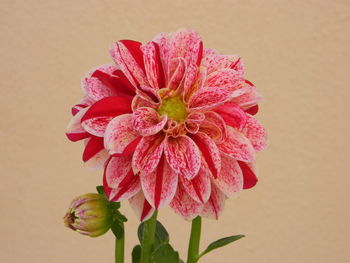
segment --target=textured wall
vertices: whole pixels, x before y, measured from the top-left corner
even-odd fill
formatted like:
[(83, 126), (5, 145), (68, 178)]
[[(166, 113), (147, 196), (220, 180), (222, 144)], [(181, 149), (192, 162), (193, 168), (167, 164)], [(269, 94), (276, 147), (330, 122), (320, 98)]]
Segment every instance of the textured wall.
[[(0, 262), (18, 262), (34, 263), (41, 262), (113, 262), (113, 238), (111, 234), (98, 239), (91, 239), (74, 233), (63, 227), (62, 218), (71, 199), (76, 195), (92, 191), (101, 180), (101, 173), (85, 170), (80, 160), (83, 145), (69, 143), (63, 134), (70, 117), (69, 108), (81, 97), (80, 78), (91, 68), (111, 61), (107, 52), (111, 42), (126, 38), (147, 41), (160, 31), (173, 31), (180, 27), (190, 27), (200, 32), (207, 47), (214, 47), (224, 53), (237, 53), (245, 59), (247, 77), (255, 84), (264, 96), (259, 117), (267, 127), (270, 137), (270, 147), (258, 157), (260, 181), (255, 189), (244, 192), (238, 198), (228, 201), (225, 212), (219, 221), (204, 221), (203, 247), (209, 242), (224, 235), (244, 233), (246, 238), (203, 259), (203, 263), (215, 262), (270, 263), (350, 262), (349, 247), (350, 238), (349, 187), (350, 183), (349, 168), (350, 145), (349, 134), (349, 90), (350, 2), (346, 0), (252, 1), (207, 0), (193, 1), (111, 1), (103, 0), (63, 1), (29, 1), (1, 0), (0, 5), (0, 88), (1, 129), (0, 146), (1, 178), (0, 189), (1, 221), (0, 228)], [(171, 232), (174, 245), (184, 254), (190, 225), (167, 209), (160, 212), (161, 219)], [(137, 223), (127, 203), (123, 209), (130, 219), (128, 224), (127, 253), (136, 241), (135, 228)]]

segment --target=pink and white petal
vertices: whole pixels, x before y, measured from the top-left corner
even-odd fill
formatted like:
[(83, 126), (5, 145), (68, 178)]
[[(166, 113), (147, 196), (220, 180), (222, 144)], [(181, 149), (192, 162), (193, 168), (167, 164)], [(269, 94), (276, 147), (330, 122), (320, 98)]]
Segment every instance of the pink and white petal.
[(158, 105), (160, 103), (161, 99), (159, 95), (158, 94), (158, 89), (149, 86), (143, 85), (139, 85), (137, 88), (136, 92), (138, 96), (142, 97), (145, 100), (149, 101), (150, 103)]
[(166, 137), (164, 149), (165, 154), (168, 162), (172, 169), (181, 176), (183, 176), (188, 179), (193, 179), (197, 175), (201, 165), (201, 154), (197, 146), (194, 141), (187, 136), (180, 136), (176, 138)]
[(241, 169), (237, 161), (234, 159), (226, 155), (222, 154), (221, 156), (222, 166), (221, 171), (216, 179), (213, 178), (213, 181), (218, 188), (228, 197), (231, 197), (243, 189), (243, 174)]
[(245, 125), (247, 121), (247, 115), (239, 106), (232, 102), (227, 102), (215, 108), (214, 111), (218, 113), (223, 118), (227, 125), (231, 126), (238, 129), (238, 130), (242, 130)]
[(198, 33), (192, 30), (186, 29), (180, 29), (172, 34), (171, 39), (170, 55), (170, 59), (178, 57), (181, 57), (185, 59), (186, 65), (194, 64), (195, 65), (200, 65), (202, 57), (203, 50), (203, 46), (202, 41)]
[(201, 212), (203, 208), (203, 204), (197, 202), (192, 199), (185, 190), (181, 183), (179, 183), (177, 189), (177, 191), (171, 203), (170, 202), (170, 206), (174, 211), (176, 213), (183, 217), (186, 220), (191, 220), (198, 216)]
[(141, 170), (140, 176), (143, 192), (146, 198), (151, 205), (154, 209), (158, 209), (165, 206), (169, 204), (175, 195), (178, 183), (178, 176), (171, 168), (165, 158), (163, 154), (157, 167), (153, 172), (149, 174), (144, 174)]
[(167, 89), (171, 92), (181, 93), (183, 90), (183, 83), (185, 75), (186, 69), (186, 63), (184, 59), (179, 57), (180, 58), (175, 58), (170, 61), (169, 64), (170, 67), (169, 72), (169, 81), (167, 85)]
[(229, 68), (233, 69), (237, 71), (242, 75), (243, 75), (243, 66), (242, 59), (239, 57), (235, 55), (224, 55), (220, 54), (215, 50), (206, 48), (205, 47), (203, 51), (204, 53), (201, 65), (207, 68), (208, 70), (208, 74), (209, 74), (218, 70), (222, 69)]
[(182, 184), (182, 185), (189, 196), (194, 200), (199, 203), (203, 203), (203, 204), (207, 202), (210, 196), (211, 190), (211, 183), (209, 171), (208, 167), (202, 164), (201, 168), (197, 176), (191, 180), (185, 179), (184, 177), (180, 176), (180, 180)]
[(81, 119), (84, 115), (88, 109), (89, 108), (82, 108), (80, 111), (75, 114), (69, 123), (67, 128), (66, 135), (68, 139), (74, 142), (77, 141), (87, 138), (89, 138), (91, 135), (85, 131), (81, 125)]
[(153, 135), (157, 133), (162, 130), (167, 121), (167, 116), (159, 116), (159, 115), (156, 110), (152, 108), (144, 107), (136, 109), (132, 116), (132, 125), (134, 129), (140, 133), (140, 135), (145, 136)]
[(110, 156), (108, 152), (104, 149), (103, 149), (100, 151), (84, 163), (84, 166), (88, 167), (90, 169), (95, 170), (99, 169), (103, 167)]
[(142, 171), (143, 173), (148, 174), (154, 171), (158, 164), (164, 148), (164, 136), (159, 134), (148, 136), (142, 138), (138, 144), (133, 155), (132, 164), (133, 170), (135, 174), (137, 174)]
[[(206, 81), (207, 75), (207, 69), (204, 67), (199, 67), (201, 68), (196, 68), (196, 71), (194, 72), (189, 76), (188, 77), (186, 73), (186, 77), (184, 85), (184, 91), (183, 98), (185, 102), (188, 102), (192, 95), (197, 91), (203, 88)], [(195, 78), (192, 82), (191, 78)]]
[(136, 87), (140, 84), (143, 85), (147, 85), (148, 83), (147, 79), (145, 75), (144, 68), (143, 55), (141, 49), (141, 43), (136, 41), (128, 40), (121, 40), (114, 44), (110, 50), (110, 54), (116, 63), (127, 77), (132, 84)]
[(184, 123), (184, 128), (185, 126), (186, 131), (192, 134), (196, 134), (199, 130), (200, 126), (201, 125), (196, 122), (190, 120), (186, 120)]
[(131, 207), (136, 214), (138, 218), (141, 222), (148, 220), (153, 214), (155, 210), (154, 210), (145, 198), (143, 193), (142, 190), (135, 195), (129, 199), (129, 202)]
[(224, 153), (240, 161), (249, 162), (253, 162), (255, 159), (255, 150), (248, 138), (245, 137), (242, 133), (235, 129), (229, 126), (228, 125), (227, 132), (227, 137), (225, 141), (217, 145), (220, 150)]
[(246, 124), (243, 129), (242, 132), (250, 141), (256, 151), (260, 151), (264, 149), (267, 145), (267, 132), (261, 123), (256, 119), (249, 115), (247, 115), (248, 117)]
[(242, 171), (243, 175), (243, 189), (249, 189), (253, 187), (257, 184), (258, 180), (258, 178), (256, 175), (256, 173), (253, 164), (244, 162), (238, 161), (238, 163)]
[(153, 42), (157, 43), (159, 47), (159, 51), (160, 57), (162, 64), (165, 78), (165, 82), (167, 83), (169, 79), (169, 69), (171, 45), (171, 36), (170, 38), (169, 34), (163, 33), (159, 33), (153, 40)]
[(239, 96), (245, 92), (246, 88), (239, 88), (235, 87), (232, 89), (225, 87), (204, 87), (193, 94), (189, 101), (189, 107), (193, 110), (202, 110), (207, 109), (214, 108), (230, 100), (235, 97)]
[(261, 99), (261, 97), (256, 90), (255, 86), (250, 82), (246, 80), (245, 81), (245, 92), (240, 95), (231, 99), (232, 102), (240, 106), (243, 110), (247, 110), (257, 104)]
[(205, 217), (209, 219), (215, 219), (217, 220), (223, 211), (225, 203), (225, 195), (214, 185), (216, 184), (212, 184), (211, 194), (209, 199), (206, 204), (205, 204), (201, 213), (201, 216)]
[(149, 83), (153, 88), (160, 89), (165, 87), (165, 78), (162, 63), (160, 57), (158, 44), (152, 41), (141, 46), (144, 55), (144, 59), (145, 69), (147, 77)]
[(81, 126), (83, 127), (85, 131), (92, 135), (100, 137), (103, 137), (105, 133), (107, 127), (110, 122), (113, 118), (113, 116), (98, 116), (100, 117), (91, 118), (81, 122)]
[(242, 78), (240, 74), (236, 71), (232, 69), (222, 69), (212, 73), (207, 77), (206, 84), (207, 87), (225, 87), (230, 88), (239, 86), (242, 81)]
[(209, 136), (204, 133), (200, 132), (197, 133), (190, 136), (190, 137), (196, 144), (201, 152), (204, 159), (206, 163), (214, 178), (216, 178), (220, 172), (221, 168), (221, 161), (220, 152), (216, 144)]
[(137, 138), (140, 136), (138, 132), (133, 129), (132, 122), (132, 114), (125, 114), (118, 116), (111, 120), (108, 125), (105, 132), (104, 139), (104, 147), (112, 154), (122, 154), (126, 147)]
[(106, 181), (107, 185), (111, 188), (115, 189), (118, 188), (121, 183), (128, 175), (130, 173), (133, 175), (131, 168), (131, 156), (113, 156), (115, 157), (111, 157), (105, 168), (104, 174)]
[(105, 97), (114, 96), (127, 97), (131, 97), (135, 95), (135, 88), (130, 82), (127, 78), (122, 72), (121, 70), (117, 69), (111, 73), (107, 73), (99, 70), (93, 72), (90, 78), (86, 78), (86, 79), (94, 82), (88, 83), (90, 82), (85, 83), (88, 84), (85, 89), (88, 95), (96, 101), (101, 99)]
[(114, 201), (117, 202), (126, 199), (128, 199), (133, 196), (140, 191), (141, 187), (139, 176), (134, 175), (131, 166), (131, 156), (117, 156), (110, 158), (108, 163), (106, 164), (104, 174), (104, 187), (110, 189), (108, 197), (110, 201)]
[(155, 102), (150, 102), (149, 99), (146, 99), (138, 95), (137, 95), (133, 98), (132, 103), (132, 110), (134, 111), (141, 107), (146, 107), (156, 109), (158, 108), (158, 104), (154, 103)]
[(141, 187), (140, 180), (139, 176), (134, 175), (131, 171), (124, 179), (117, 188), (113, 188), (110, 194), (110, 201), (117, 202), (119, 202), (123, 200), (126, 200), (132, 197), (138, 192), (140, 191)]
[(205, 113), (205, 118), (201, 123), (199, 131), (204, 133), (208, 135), (210, 137), (217, 143), (219, 143), (225, 140), (226, 140), (227, 132), (227, 127), (224, 120), (223, 119), (218, 113), (211, 111), (209, 111)]
[(97, 101), (103, 98), (117, 95), (116, 91), (110, 88), (105, 86), (99, 79), (92, 77), (94, 78), (84, 78), (82, 81), (82, 85), (85, 92), (92, 100)]

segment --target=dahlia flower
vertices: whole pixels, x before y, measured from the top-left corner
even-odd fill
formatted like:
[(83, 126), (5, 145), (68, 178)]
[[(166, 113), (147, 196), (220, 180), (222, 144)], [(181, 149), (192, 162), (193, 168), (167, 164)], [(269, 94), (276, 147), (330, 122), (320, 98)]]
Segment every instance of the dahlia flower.
[(105, 65), (91, 71), (82, 81), (84, 98), (72, 108), (73, 118), (68, 126), (67, 136), (71, 141), (85, 140), (85, 148), (82, 161), (95, 168), (104, 167), (103, 183), (106, 194), (110, 201), (119, 201), (127, 199), (142, 221), (150, 217), (155, 210), (167, 205), (184, 218), (189, 220), (199, 215), (210, 218), (218, 218), (224, 207), (225, 199), (236, 195), (239, 191), (253, 187), (257, 181), (254, 165), (256, 152), (262, 150), (266, 145), (266, 131), (257, 119), (253, 117), (257, 112), (260, 98), (254, 85), (244, 78), (242, 59), (234, 55), (222, 55), (213, 49), (205, 48), (199, 35), (191, 30), (180, 30), (171, 34), (161, 33), (146, 44), (130, 40), (120, 40), (111, 47), (110, 54), (114, 61), (112, 65)]

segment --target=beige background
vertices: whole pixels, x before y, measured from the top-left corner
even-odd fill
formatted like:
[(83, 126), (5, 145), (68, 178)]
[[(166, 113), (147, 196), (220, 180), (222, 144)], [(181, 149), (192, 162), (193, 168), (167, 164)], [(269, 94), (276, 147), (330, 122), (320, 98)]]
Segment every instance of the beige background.
[[(62, 218), (71, 199), (77, 195), (93, 191), (95, 186), (101, 182), (101, 173), (85, 170), (81, 162), (82, 144), (68, 142), (63, 134), (70, 117), (70, 107), (81, 98), (80, 79), (90, 68), (109, 62), (108, 49), (112, 42), (125, 38), (147, 41), (159, 32), (175, 30), (180, 27), (189, 27), (197, 30), (202, 36), (206, 46), (216, 48), (224, 53), (237, 53), (245, 59), (247, 78), (254, 82), (264, 97), (259, 117), (269, 130), (270, 146), (258, 159), (260, 182), (254, 190), (244, 192), (238, 198), (228, 201), (224, 214), (218, 222), (205, 220), (202, 247), (215, 239), (230, 234), (247, 234), (245, 239), (205, 257), (202, 262), (234, 263), (301, 263), (350, 262), (349, 161), (349, 98), (350, 1), (346, 0), (252, 1), (212, 1), (208, 0), (192, 1), (109, 1), (105, 0), (59, 1), (28, 1), (0, 0), (0, 64), (1, 149), (0, 218), (0, 262), (51, 262), (113, 262), (113, 236), (109, 234), (97, 239), (86, 238), (63, 227)], [(161, 221), (169, 228), (174, 246), (185, 256), (187, 239), (190, 225), (167, 209), (160, 212)], [(127, 225), (127, 263), (132, 245), (136, 242), (135, 230), (137, 222), (127, 203), (122, 208), (130, 219)]]

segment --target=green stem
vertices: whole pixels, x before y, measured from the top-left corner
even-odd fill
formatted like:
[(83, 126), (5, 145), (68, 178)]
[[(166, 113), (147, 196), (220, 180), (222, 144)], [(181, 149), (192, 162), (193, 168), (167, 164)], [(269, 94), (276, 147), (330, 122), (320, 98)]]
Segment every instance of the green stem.
[(199, 248), (200, 244), (201, 228), (202, 220), (200, 216), (199, 216), (192, 220), (191, 232), (189, 244), (188, 251), (187, 263), (195, 263), (198, 261), (199, 257)]
[(151, 261), (151, 256), (154, 240), (156, 227), (157, 217), (157, 211), (155, 211), (151, 218), (148, 220), (144, 222), (144, 226), (142, 238), (141, 247), (141, 259), (140, 263), (150, 263)]
[(124, 223), (122, 229), (124, 230), (122, 235), (120, 239), (119, 240), (116, 236), (115, 245), (115, 263), (124, 263), (124, 244), (125, 242)]

